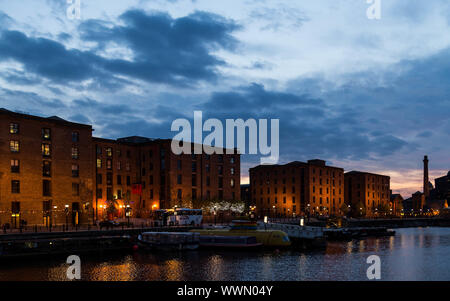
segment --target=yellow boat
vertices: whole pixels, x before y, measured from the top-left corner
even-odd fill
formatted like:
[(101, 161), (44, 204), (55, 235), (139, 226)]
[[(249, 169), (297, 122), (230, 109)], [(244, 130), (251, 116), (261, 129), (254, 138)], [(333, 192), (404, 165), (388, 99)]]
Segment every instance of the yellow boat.
[(195, 232), (200, 234), (202, 236), (244, 236), (255, 237), (258, 243), (262, 244), (266, 247), (287, 247), (291, 245), (291, 242), (288, 236), (285, 232), (277, 230), (256, 230), (256, 223), (245, 221), (233, 221), (232, 229), (213, 229), (191, 230), (191, 232)]

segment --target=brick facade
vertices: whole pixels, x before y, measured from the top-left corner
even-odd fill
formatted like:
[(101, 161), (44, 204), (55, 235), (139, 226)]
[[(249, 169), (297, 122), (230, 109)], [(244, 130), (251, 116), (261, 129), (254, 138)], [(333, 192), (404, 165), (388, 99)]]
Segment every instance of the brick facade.
[(284, 165), (277, 165), (269, 166), (261, 165), (254, 168), (250, 169), (250, 175), (251, 193), (254, 204), (259, 215), (280, 216), (284, 216), (289, 217), (303, 215), (341, 215), (340, 208), (344, 202), (344, 182), (343, 169), (335, 167), (327, 166), (323, 160), (311, 160), (306, 163), (302, 162), (294, 162)]
[(352, 206), (353, 215), (375, 216), (383, 211), (390, 210), (390, 177), (388, 176), (356, 171), (345, 173), (345, 193), (346, 203)]
[(57, 117), (46, 118), (11, 112), (0, 108), (0, 224), (8, 223), (18, 227), (20, 219), (26, 221), (28, 225), (39, 224), (87, 223), (107, 216), (106, 205), (114, 201), (118, 210), (116, 216), (123, 217), (128, 210), (135, 216), (146, 217), (153, 209), (187, 206), (195, 206), (195, 201), (207, 199), (226, 200), (240, 200), (240, 154), (186, 155), (176, 155), (171, 152), (171, 140), (153, 139), (138, 137), (128, 137), (115, 140), (92, 137), (92, 126), (65, 121)]

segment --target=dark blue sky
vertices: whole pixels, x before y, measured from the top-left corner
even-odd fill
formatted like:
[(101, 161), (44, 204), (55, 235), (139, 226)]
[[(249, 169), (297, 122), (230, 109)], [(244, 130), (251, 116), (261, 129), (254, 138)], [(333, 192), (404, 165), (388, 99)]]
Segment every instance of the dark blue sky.
[[(431, 160), (432, 178), (443, 174), (450, 169), (450, 61), (449, 1), (424, 1), (382, 0), (382, 19), (376, 21), (366, 19), (367, 1), (263, 1), (259, 0), (237, 1), (200, 0), (144, 1), (81, 1), (81, 20), (72, 20), (66, 17), (66, 0), (32, 0), (10, 1), (0, 0), (0, 107), (45, 116), (56, 115), (74, 121), (93, 124), (97, 136), (112, 138), (130, 135), (167, 138), (175, 135), (169, 131), (172, 121), (181, 117), (192, 118), (194, 110), (202, 110), (205, 118), (280, 118), (280, 148), (281, 162), (321, 158), (346, 169), (376, 172), (391, 175), (393, 190), (408, 194), (421, 188), (421, 158), (427, 153)], [(243, 156), (243, 183), (249, 168), (260, 162), (258, 156)]]

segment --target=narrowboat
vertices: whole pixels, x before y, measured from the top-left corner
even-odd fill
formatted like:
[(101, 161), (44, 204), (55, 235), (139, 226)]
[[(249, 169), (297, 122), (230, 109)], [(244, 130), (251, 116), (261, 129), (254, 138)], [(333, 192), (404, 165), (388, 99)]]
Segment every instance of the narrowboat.
[(278, 248), (283, 247), (288, 247), (292, 244), (288, 236), (285, 232), (277, 230), (257, 230), (257, 223), (252, 221), (233, 221), (231, 228), (225, 229), (211, 229), (191, 230), (191, 232), (199, 233), (201, 237), (202, 236), (242, 236), (255, 237), (257, 242), (257, 243), (261, 243), (264, 247), (274, 247)]
[(209, 248), (232, 249), (253, 249), (261, 247), (263, 243), (258, 243), (256, 237), (252, 236), (200, 236), (200, 248)]
[(198, 248), (200, 242), (198, 233), (186, 232), (146, 232), (138, 235), (138, 245), (144, 249), (153, 250), (171, 251), (180, 250), (194, 250)]

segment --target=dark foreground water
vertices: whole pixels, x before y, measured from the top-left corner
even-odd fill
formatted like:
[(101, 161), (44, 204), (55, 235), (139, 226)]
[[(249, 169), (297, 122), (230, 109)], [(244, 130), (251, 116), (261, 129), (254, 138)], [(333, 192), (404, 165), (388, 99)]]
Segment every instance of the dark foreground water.
[[(381, 280), (450, 280), (450, 228), (412, 228), (408, 229), (397, 229), (396, 237), (376, 238), (350, 242), (329, 242), (326, 251), (303, 252), (291, 251), (229, 252), (199, 251), (171, 254), (148, 254), (139, 252), (126, 255), (82, 257), (82, 280), (106, 281), (111, 280), (119, 281), (140, 280), (236, 280), (241, 281), (282, 280), (367, 280), (366, 271), (369, 266), (366, 262), (368, 255), (378, 255), (381, 259)], [(64, 258), (50, 260), (3, 263), (0, 267), (0, 281), (9, 280), (66, 280), (67, 265)]]

